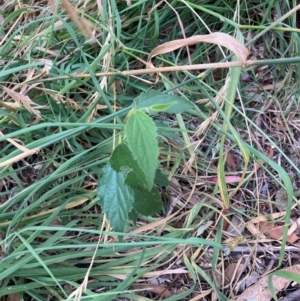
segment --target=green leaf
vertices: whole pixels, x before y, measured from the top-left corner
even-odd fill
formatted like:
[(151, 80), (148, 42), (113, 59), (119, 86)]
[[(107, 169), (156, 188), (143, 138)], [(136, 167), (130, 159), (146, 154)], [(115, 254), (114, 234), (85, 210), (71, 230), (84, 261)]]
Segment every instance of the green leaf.
[[(127, 175), (125, 182), (127, 185), (143, 190), (147, 187), (144, 174), (140, 168), (136, 160), (134, 159), (132, 154), (129, 149), (125, 143), (120, 143), (114, 150), (110, 158), (110, 163), (113, 169), (114, 169), (118, 172), (120, 172), (123, 166), (128, 166), (131, 170)], [(159, 169), (157, 169), (155, 174), (154, 183), (159, 185), (165, 187), (169, 185), (169, 181), (165, 174)]]
[(141, 175), (137, 173), (132, 170), (128, 173), (126, 178), (125, 180), (125, 184), (130, 186), (133, 188), (137, 188), (143, 190), (147, 189), (147, 183), (145, 180), (145, 175), (141, 176)]
[(136, 223), (138, 218), (138, 212), (133, 208), (131, 212), (130, 210), (128, 217), (129, 215), (129, 219), (133, 221), (133, 222), (136, 227)]
[(155, 124), (153, 120), (142, 111), (133, 109), (129, 114), (129, 117), (126, 123), (125, 127), (125, 131), (128, 143), (129, 148), (133, 156), (137, 162), (140, 168), (143, 172), (147, 183), (147, 187), (150, 192), (154, 184), (154, 180), (156, 169), (158, 165), (158, 157), (159, 151), (157, 139), (157, 129)]
[(111, 166), (117, 171), (119, 172), (121, 170), (122, 166), (128, 166), (131, 170), (127, 175), (125, 182), (125, 184), (132, 186), (137, 188), (144, 189), (147, 187), (147, 183), (145, 178), (145, 174), (143, 172), (140, 168), (137, 162), (134, 158), (132, 154), (129, 149), (125, 143), (122, 143), (115, 148), (110, 159)]
[(170, 181), (168, 179), (164, 173), (159, 169), (157, 169), (156, 172), (155, 176), (154, 183), (159, 185), (163, 187), (165, 187), (169, 186)]
[(128, 147), (125, 143), (120, 143), (114, 150), (110, 158), (110, 161), (111, 165), (115, 170), (119, 172), (120, 171), (122, 166), (126, 166), (130, 167), (133, 171), (141, 176), (145, 176), (139, 166), (137, 162), (134, 158), (131, 152)]
[(136, 188), (133, 188), (134, 192), (134, 201), (133, 206), (136, 211), (140, 214), (145, 215), (152, 215), (159, 212), (161, 210), (162, 206), (161, 197), (158, 191), (153, 186), (153, 188), (150, 192), (146, 190), (140, 190)]
[(134, 101), (134, 107), (138, 109), (142, 109), (146, 110), (149, 114), (154, 115), (160, 112), (165, 112), (171, 114), (178, 114), (188, 110), (194, 107), (192, 103), (185, 99), (179, 96), (170, 94), (166, 94), (162, 92), (153, 90), (140, 94)]
[(121, 143), (115, 148), (110, 158), (110, 161), (112, 168), (119, 172), (122, 166), (127, 166), (133, 169), (133, 168), (137, 167), (138, 169), (138, 165), (137, 163), (133, 157), (129, 149), (126, 145), (125, 143)]
[[(100, 204), (104, 213), (106, 213), (111, 225), (116, 231), (120, 232), (124, 232), (125, 227), (128, 219), (128, 212), (130, 212), (132, 208), (132, 204), (134, 200), (134, 193), (131, 187), (128, 186), (124, 183), (126, 175), (124, 172), (116, 172), (108, 162), (104, 167), (99, 178), (98, 187), (98, 195), (100, 199)], [(127, 172), (129, 170), (127, 167)]]

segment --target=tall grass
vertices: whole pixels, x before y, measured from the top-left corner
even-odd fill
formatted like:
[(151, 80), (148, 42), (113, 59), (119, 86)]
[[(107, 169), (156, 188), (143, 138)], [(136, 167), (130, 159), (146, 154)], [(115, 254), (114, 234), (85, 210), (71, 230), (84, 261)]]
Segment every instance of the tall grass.
[[(210, 277), (204, 267), (207, 263), (216, 271), (222, 272), (229, 260), (225, 239), (233, 235), (223, 230), (233, 214), (240, 215), (245, 223), (263, 214), (271, 220), (275, 192), (282, 188), (287, 192), (286, 218), (279, 221), (285, 228), (278, 264), (282, 264), (292, 205), (298, 202), (293, 196), (299, 182), (298, 123), (299, 59), (287, 60), (299, 56), (299, 36), (293, 27), (296, 18), (293, 13), (283, 20), (279, 18), (292, 9), (289, 1), (184, 1), (159, 2), (153, 1), (104, 1), (72, 2), (73, 8), (96, 28), (94, 38), (87, 39), (59, 3), (50, 8), (45, 1), (32, 1), (26, 5), (16, 1), (2, 5), (0, 54), (1, 60), (0, 147), (0, 233), (1, 237), (0, 296), (15, 294), (25, 300), (66, 300), (70, 295), (72, 300), (90, 300), (97, 298), (104, 300), (151, 300), (158, 295), (152, 292), (141, 292), (137, 284), (161, 284), (174, 294), (166, 300), (189, 300), (211, 289), (220, 301), (235, 297), (233, 292), (218, 283), (215, 275)], [(170, 187), (161, 191), (164, 203), (162, 212), (153, 217), (140, 217), (136, 224), (129, 222), (125, 233), (114, 233), (102, 212), (96, 190), (99, 173), (122, 138), (120, 134), (134, 98), (151, 89), (179, 94), (197, 105), (187, 113), (174, 115), (160, 114), (154, 119), (159, 129), (160, 165), (171, 181)], [(177, 71), (153, 75), (148, 73), (125, 75), (122, 71), (145, 69), (148, 56), (152, 49), (167, 41), (219, 31), (234, 36), (249, 48), (252, 60), (266, 61), (262, 67), (251, 65), (245, 68)], [(153, 64), (160, 67), (222, 62), (233, 58), (227, 51), (205, 42), (155, 57)], [(242, 234), (246, 243), (261, 241), (246, 229)], [(240, 176), (239, 186), (228, 183), (227, 176)], [(232, 154), (237, 165), (236, 169), (228, 167), (228, 153)], [(23, 148), (37, 151), (25, 157)], [(268, 157), (267, 148), (274, 149), (273, 157)], [(202, 234), (198, 228), (208, 225)], [(281, 81), (280, 89), (274, 86)], [(219, 182), (209, 181), (216, 177)]]

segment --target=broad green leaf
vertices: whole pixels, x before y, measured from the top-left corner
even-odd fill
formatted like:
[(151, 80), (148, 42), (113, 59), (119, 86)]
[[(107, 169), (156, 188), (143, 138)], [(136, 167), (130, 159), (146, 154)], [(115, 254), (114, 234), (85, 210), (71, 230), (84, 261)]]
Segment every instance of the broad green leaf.
[(132, 154), (129, 149), (125, 143), (122, 143), (115, 148), (110, 159), (111, 166), (117, 171), (119, 172), (121, 170), (122, 166), (128, 166), (131, 170), (127, 175), (125, 182), (125, 184), (129, 185), (132, 187), (141, 188), (139, 189), (144, 189), (147, 187), (147, 183), (145, 178), (145, 174), (143, 172), (140, 168), (136, 160), (134, 159)]
[(136, 225), (136, 222), (138, 218), (138, 212), (133, 208), (129, 213), (128, 215), (129, 219), (133, 221), (134, 225)]
[(157, 169), (155, 175), (154, 183), (159, 185), (163, 187), (165, 187), (169, 186), (169, 182), (170, 182), (164, 173), (159, 169)]
[(150, 109), (154, 111), (161, 112), (166, 111), (174, 105), (176, 105), (176, 102), (174, 101), (172, 102), (171, 102), (167, 104), (159, 104), (153, 105), (149, 108), (152, 108)]
[[(146, 188), (146, 184), (144, 180), (141, 176), (141, 173), (138, 173), (133, 170), (128, 173), (128, 174), (125, 181), (126, 184), (134, 188), (137, 188), (143, 190)], [(158, 169), (157, 169), (155, 174), (154, 183), (163, 187), (167, 187), (169, 185), (169, 181), (167, 177)]]
[(145, 175), (148, 190), (151, 191), (154, 184), (154, 180), (156, 169), (158, 165), (158, 157), (159, 151), (157, 139), (157, 129), (155, 124), (153, 120), (142, 111), (133, 109), (129, 114), (129, 117), (126, 123), (125, 127), (125, 131), (128, 143), (129, 148), (133, 156), (137, 162), (139, 166)]
[(135, 173), (133, 170), (128, 173), (126, 178), (125, 180), (125, 184), (128, 185), (133, 188), (137, 188), (143, 190), (147, 189), (147, 183), (145, 179), (145, 175), (142, 174), (142, 177), (139, 173)]
[[(134, 159), (132, 154), (129, 149), (125, 143), (120, 143), (114, 150), (111, 156), (110, 161), (112, 168), (119, 172), (123, 166), (128, 166), (131, 170), (127, 175), (125, 182), (127, 185), (143, 190), (147, 187), (144, 174), (138, 165), (137, 161)], [(160, 169), (157, 169), (155, 174), (154, 183), (159, 185), (165, 187), (169, 185), (169, 181), (167, 177), (163, 173)]]
[(171, 114), (178, 114), (193, 108), (193, 104), (185, 99), (179, 96), (170, 94), (166, 94), (162, 92), (153, 90), (140, 94), (134, 101), (134, 107), (138, 109), (142, 109), (146, 110), (149, 114), (154, 115), (160, 112), (165, 112)]
[(132, 189), (124, 183), (126, 175), (124, 172), (119, 172), (115, 171), (109, 163), (102, 169), (101, 174), (99, 178), (98, 187), (98, 195), (100, 199), (100, 204), (103, 211), (107, 216), (109, 220), (111, 225), (116, 231), (120, 232), (124, 232), (125, 227), (128, 219), (128, 214), (132, 209), (132, 204), (134, 200), (134, 193)]
[(110, 158), (110, 161), (112, 168), (119, 172), (122, 166), (127, 166), (133, 169), (139, 169), (138, 165), (129, 149), (125, 143), (120, 143), (114, 150)]
[(117, 171), (119, 172), (120, 171), (122, 166), (127, 166), (131, 169), (141, 177), (145, 177), (145, 176), (142, 171), (137, 162), (134, 158), (133, 155), (126, 144), (122, 143), (116, 147), (113, 152), (110, 158), (110, 162), (112, 167)]
[(155, 187), (153, 187), (153, 188), (150, 192), (146, 190), (141, 190), (134, 188), (133, 187), (134, 193), (134, 201), (133, 206), (136, 211), (140, 214), (145, 215), (152, 215), (159, 212), (161, 210), (162, 206), (161, 197)]

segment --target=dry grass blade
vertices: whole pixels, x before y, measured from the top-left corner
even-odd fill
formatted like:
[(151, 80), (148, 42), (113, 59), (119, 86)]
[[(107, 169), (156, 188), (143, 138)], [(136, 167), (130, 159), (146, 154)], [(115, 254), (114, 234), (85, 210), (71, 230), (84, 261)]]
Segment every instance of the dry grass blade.
[(34, 150), (29, 150), (25, 152), (23, 152), (23, 153), (12, 158), (3, 162), (0, 162), (0, 167), (2, 167), (6, 166), (10, 164), (12, 164), (21, 160), (34, 154), (38, 153), (39, 149), (32, 149)]
[[(24, 152), (26, 152), (30, 151), (30, 150), (16, 142), (14, 139), (7, 138), (6, 140), (8, 141), (20, 150)], [(4, 136), (4, 135), (0, 130), (0, 136)]]
[(94, 34), (95, 26), (88, 20), (83, 16), (80, 16), (67, 0), (62, 0), (62, 5), (66, 11), (73, 22), (75, 23), (79, 30), (80, 30), (87, 40), (93, 39), (94, 38)]
[[(0, 162), (0, 167), (3, 167), (8, 165), (19, 161), (34, 154), (38, 153), (39, 149), (28, 149), (25, 147), (21, 145), (14, 140), (9, 138), (5, 139), (22, 151), (23, 153), (3, 162)], [(0, 130), (0, 136), (4, 136), (2, 132)]]
[(173, 51), (179, 48), (187, 46), (196, 44), (202, 42), (216, 44), (225, 47), (231, 51), (242, 61), (243, 65), (246, 64), (246, 61), (249, 54), (248, 49), (242, 44), (237, 40), (231, 36), (227, 34), (219, 32), (216, 32), (211, 34), (205, 35), (198, 35), (190, 37), (190, 38), (174, 40), (163, 44), (153, 49), (149, 55), (148, 60), (148, 65), (150, 68), (154, 68), (153, 64), (151, 63), (151, 59), (155, 56)]
[(31, 101), (31, 99), (26, 95), (24, 95), (13, 90), (3, 86), (3, 89), (16, 103), (24, 105), (24, 106), (29, 112), (33, 114), (39, 119), (41, 119), (40, 112), (32, 107), (32, 105), (35, 105), (35, 103)]

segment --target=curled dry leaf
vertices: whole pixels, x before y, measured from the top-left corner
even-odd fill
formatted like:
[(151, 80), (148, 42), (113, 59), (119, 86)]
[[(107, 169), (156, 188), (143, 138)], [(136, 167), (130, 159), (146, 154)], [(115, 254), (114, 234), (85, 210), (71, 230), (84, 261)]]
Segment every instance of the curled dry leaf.
[(220, 32), (215, 32), (215, 33), (204, 35), (196, 35), (189, 38), (183, 39), (174, 40), (163, 44), (153, 49), (149, 55), (148, 60), (148, 68), (154, 68), (153, 64), (151, 63), (151, 59), (155, 56), (173, 51), (179, 48), (187, 46), (196, 44), (202, 42), (215, 44), (223, 46), (231, 51), (242, 61), (243, 65), (246, 64), (246, 61), (249, 54), (248, 49), (235, 38), (227, 34)]
[[(268, 279), (269, 275), (266, 275), (258, 281), (255, 285), (251, 286), (244, 291), (237, 299), (236, 301), (254, 300), (257, 301), (270, 301), (272, 298), (268, 285)], [(290, 284), (291, 280), (277, 276), (273, 276), (272, 279), (273, 286), (276, 293), (284, 289)], [(282, 270), (280, 271), (287, 271), (295, 273), (299, 275), (300, 273), (300, 265), (296, 265)]]

